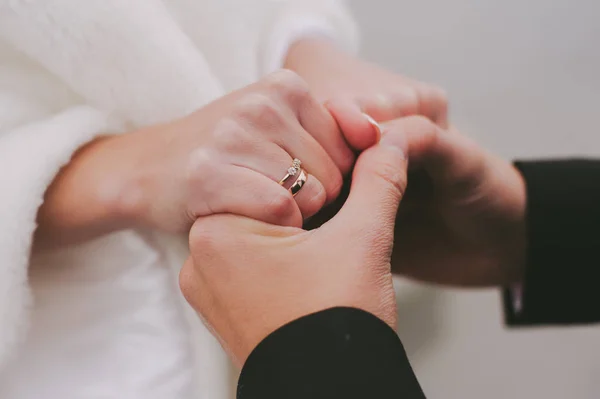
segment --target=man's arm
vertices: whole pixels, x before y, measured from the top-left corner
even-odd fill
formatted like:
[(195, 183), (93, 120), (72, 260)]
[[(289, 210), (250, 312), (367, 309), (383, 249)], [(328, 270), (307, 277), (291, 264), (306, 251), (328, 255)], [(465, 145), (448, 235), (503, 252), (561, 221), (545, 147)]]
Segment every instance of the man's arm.
[(265, 338), (253, 351), (244, 365), (238, 384), (238, 399), (307, 399), (365, 398), (380, 399), (421, 399), (425, 397), (411, 367), (399, 338), (387, 324), (370, 313), (352, 308), (333, 308), (298, 319), (282, 327)]

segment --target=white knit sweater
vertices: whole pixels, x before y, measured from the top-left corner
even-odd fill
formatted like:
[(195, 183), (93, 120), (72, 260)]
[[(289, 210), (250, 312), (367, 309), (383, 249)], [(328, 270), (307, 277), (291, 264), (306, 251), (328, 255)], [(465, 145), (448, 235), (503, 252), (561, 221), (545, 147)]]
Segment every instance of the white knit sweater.
[(0, 0), (0, 397), (4, 399), (70, 398), (199, 398), (222, 399), (228, 395), (229, 376), (225, 357), (179, 294), (176, 277), (185, 257), (185, 240), (146, 231), (123, 231), (74, 248), (48, 253), (31, 253), (36, 214), (48, 186), (76, 149), (99, 134), (119, 132), (184, 116), (227, 92), (250, 83), (279, 64), (288, 44), (311, 28), (323, 29), (350, 48), (355, 45), (354, 25), (341, 4), (330, 0)]

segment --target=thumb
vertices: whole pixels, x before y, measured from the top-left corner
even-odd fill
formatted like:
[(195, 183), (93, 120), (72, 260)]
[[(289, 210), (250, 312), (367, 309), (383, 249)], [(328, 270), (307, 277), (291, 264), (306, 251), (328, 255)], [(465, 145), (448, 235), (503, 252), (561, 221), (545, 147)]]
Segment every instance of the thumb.
[(394, 229), (396, 215), (407, 184), (407, 169), (408, 161), (406, 156), (407, 144), (405, 135), (400, 131), (390, 131), (383, 136), (379, 143), (363, 152), (359, 157), (354, 169), (349, 197), (340, 211), (331, 222), (332, 228), (347, 232), (350, 229), (356, 232), (368, 231), (370, 235), (390, 237), (390, 245)]
[(428, 119), (418, 116), (412, 116), (387, 122), (381, 126), (385, 132), (401, 132), (406, 142), (406, 153), (411, 162), (411, 166), (420, 168), (426, 171), (437, 190), (451, 186), (456, 186), (461, 192), (467, 187), (475, 185), (482, 179), (481, 169), (485, 159), (485, 152), (475, 143), (468, 138), (462, 135), (455, 129), (444, 130)]

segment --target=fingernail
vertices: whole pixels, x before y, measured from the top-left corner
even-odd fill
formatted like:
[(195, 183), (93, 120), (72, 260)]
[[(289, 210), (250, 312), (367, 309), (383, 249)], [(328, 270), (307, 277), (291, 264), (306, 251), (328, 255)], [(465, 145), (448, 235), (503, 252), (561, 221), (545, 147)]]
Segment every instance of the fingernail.
[(382, 132), (381, 127), (378, 122), (374, 120), (371, 116), (363, 112), (364, 117), (366, 118), (368, 122), (372, 125), (376, 132), (377, 138), (377, 140), (375, 141), (379, 142), (382, 136)]

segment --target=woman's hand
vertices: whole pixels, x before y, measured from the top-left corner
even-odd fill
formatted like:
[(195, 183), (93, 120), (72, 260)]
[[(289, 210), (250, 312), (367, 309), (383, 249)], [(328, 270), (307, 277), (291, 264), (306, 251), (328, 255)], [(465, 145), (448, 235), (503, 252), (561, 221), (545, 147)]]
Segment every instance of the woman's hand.
[[(311, 217), (326, 203), (336, 199), (342, 184), (342, 175), (350, 170), (355, 158), (331, 114), (311, 95), (305, 82), (291, 71), (280, 71), (251, 86), (221, 98), (182, 120), (163, 125), (146, 128), (125, 135), (103, 138), (83, 149), (57, 179), (48, 192), (39, 217), (42, 232), (62, 231), (52, 236), (63, 240), (80, 239), (116, 228), (146, 226), (172, 232), (185, 232), (198, 217), (222, 213), (231, 213), (274, 224), (301, 227), (303, 218)], [(295, 197), (277, 182), (284, 177), (294, 158), (298, 158), (309, 175), (306, 184)]]
[(419, 82), (390, 72), (377, 66), (358, 59), (338, 49), (334, 44), (322, 39), (305, 39), (297, 42), (291, 47), (286, 60), (286, 67), (295, 71), (307, 81), (312, 91), (319, 100), (326, 103), (338, 121), (350, 144), (359, 148), (365, 148), (365, 141), (372, 142), (372, 130), (360, 113), (365, 112), (379, 122), (383, 122), (410, 115), (423, 115), (444, 128), (448, 125), (448, 110), (447, 99), (444, 91), (435, 86)]
[(338, 215), (317, 230), (305, 231), (298, 228), (272, 225), (242, 217), (223, 215), (200, 218), (194, 225), (190, 234), (191, 255), (180, 273), (180, 286), (185, 296), (238, 364), (242, 364), (256, 345), (269, 334), (290, 321), (315, 312), (339, 306), (360, 308), (377, 316), (394, 328), (396, 324), (396, 309), (390, 264), (395, 216), (406, 185), (406, 159), (403, 151), (405, 143), (403, 135), (390, 132), (379, 144), (367, 150), (360, 155), (353, 173), (353, 184), (349, 198)]

